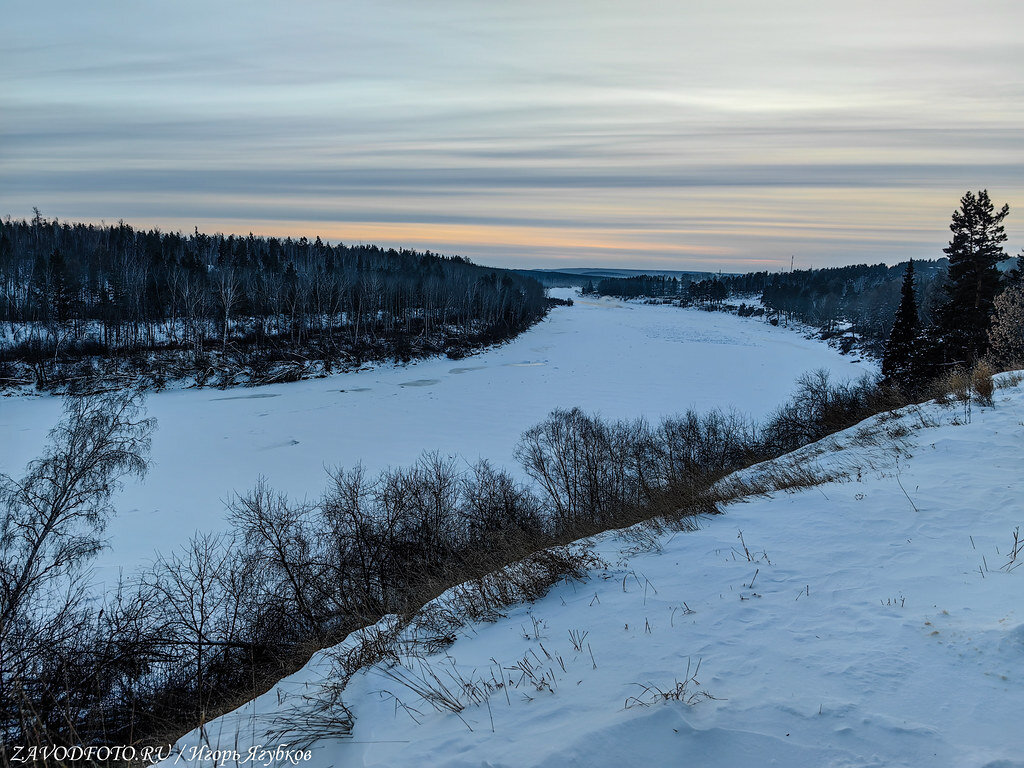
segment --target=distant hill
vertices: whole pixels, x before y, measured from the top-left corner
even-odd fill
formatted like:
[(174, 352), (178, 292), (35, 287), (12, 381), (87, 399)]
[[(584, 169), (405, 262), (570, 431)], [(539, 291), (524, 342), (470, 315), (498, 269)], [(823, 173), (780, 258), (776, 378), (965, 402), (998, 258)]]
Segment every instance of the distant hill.
[(732, 276), (737, 273), (702, 272), (698, 271), (622, 269), (614, 268), (567, 268), (555, 270), (544, 269), (524, 270), (513, 270), (519, 274), (534, 278), (547, 287), (583, 286), (588, 280), (629, 277), (642, 275), (661, 276), (697, 281), (716, 276)]

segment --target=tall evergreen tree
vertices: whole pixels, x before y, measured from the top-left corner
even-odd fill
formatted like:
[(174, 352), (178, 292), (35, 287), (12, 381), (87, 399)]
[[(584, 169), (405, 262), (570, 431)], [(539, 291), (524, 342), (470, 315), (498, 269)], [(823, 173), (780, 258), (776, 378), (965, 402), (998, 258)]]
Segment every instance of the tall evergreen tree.
[(76, 316), (77, 302), (77, 295), (79, 288), (77, 277), (70, 268), (63, 254), (60, 249), (55, 248), (49, 257), (48, 270), (48, 281), (49, 319), (64, 323)]
[(986, 189), (976, 195), (969, 191), (962, 197), (959, 210), (954, 211), (950, 228), (954, 235), (945, 251), (950, 261), (948, 279), (945, 289), (945, 301), (938, 313), (938, 338), (943, 363), (971, 363), (984, 354), (988, 347), (987, 333), (995, 297), (1000, 287), (1000, 276), (996, 265), (1007, 257), (1001, 245), (1007, 238), (1002, 223), (1009, 212), (1008, 204), (996, 211)]
[(905, 391), (913, 391), (921, 384), (922, 373), (918, 346), (920, 339), (920, 327), (914, 280), (914, 267), (912, 259), (908, 265), (901, 288), (901, 300), (896, 312), (893, 326), (885, 350), (881, 368), (884, 383), (897, 386)]

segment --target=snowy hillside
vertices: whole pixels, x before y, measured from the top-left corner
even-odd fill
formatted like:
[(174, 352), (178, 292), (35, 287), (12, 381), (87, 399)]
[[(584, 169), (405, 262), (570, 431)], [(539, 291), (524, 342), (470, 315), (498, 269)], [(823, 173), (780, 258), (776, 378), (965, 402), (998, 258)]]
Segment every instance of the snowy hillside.
[[(515, 471), (512, 453), (520, 434), (558, 407), (579, 407), (612, 418), (659, 417), (695, 407), (699, 411), (734, 405), (758, 418), (785, 400), (800, 372), (824, 367), (838, 379), (855, 377), (874, 366), (840, 355), (828, 346), (758, 320), (692, 310), (590, 299), (554, 309), (547, 319), (511, 342), (463, 360), (431, 359), (408, 366), (385, 366), (308, 381), (225, 391), (184, 389), (149, 394), (145, 405), (158, 422), (149, 474), (143, 482), (130, 485), (115, 499), (119, 514), (108, 529), (111, 546), (96, 562), (112, 581), (119, 566), (131, 570), (154, 554), (184, 543), (196, 530), (209, 531), (223, 528), (224, 499), (248, 489), (264, 474), (273, 486), (296, 497), (319, 495), (326, 481), (324, 465), (350, 467), (361, 461), (371, 474), (387, 466), (412, 464), (423, 451), (436, 450), (474, 462), (481, 456)], [(0, 471), (19, 476), (28, 458), (37, 455), (60, 412), (60, 399), (48, 397), (0, 398)], [(564, 288), (555, 295), (575, 295)]]
[[(321, 729), (328, 737), (311, 746), (313, 766), (807, 766), (1023, 766), (1024, 752), (1019, 720), (1024, 707), (1024, 567), (1024, 551), (1014, 551), (1015, 531), (1024, 521), (1024, 481), (1019, 472), (1024, 423), (1024, 386), (997, 389), (995, 408), (929, 405), (875, 418), (783, 459), (746, 471), (748, 477), (769, 475), (780, 466), (799, 466), (836, 478), (818, 486), (729, 506), (724, 514), (702, 520), (700, 531), (649, 535), (637, 530), (597, 536), (592, 550), (603, 562), (586, 581), (560, 584), (535, 603), (512, 608), (497, 622), (468, 624), (446, 648), (426, 648), (407, 637), (399, 665), (379, 664), (357, 672), (342, 694), (356, 721), (350, 738), (331, 737), (330, 721), (315, 713), (346, 646), (316, 655), (310, 665), (252, 704), (209, 724), (202, 742), (226, 749), (301, 740), (301, 734), (281, 735), (288, 723)], [(201, 739), (194, 733), (178, 746), (195, 746)]]

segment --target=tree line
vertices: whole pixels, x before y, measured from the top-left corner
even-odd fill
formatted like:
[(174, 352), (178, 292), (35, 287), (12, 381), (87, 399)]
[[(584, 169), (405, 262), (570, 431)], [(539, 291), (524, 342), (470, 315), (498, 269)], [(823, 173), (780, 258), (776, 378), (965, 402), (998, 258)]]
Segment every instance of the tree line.
[[(757, 297), (763, 314), (776, 323), (797, 322), (819, 328), (824, 339), (845, 336), (847, 347), (856, 344), (880, 356), (892, 324), (899, 299), (900, 286), (907, 263), (890, 266), (882, 264), (799, 270), (777, 273), (764, 271), (734, 275), (724, 275), (697, 281), (682, 281), (675, 283), (659, 276), (643, 276), (599, 281), (594, 287), (594, 293), (629, 298), (649, 297), (668, 300), (683, 306), (693, 306), (711, 309), (722, 308), (729, 299), (742, 300)], [(919, 309), (923, 316), (930, 317), (946, 267), (945, 260), (917, 263), (921, 299)], [(740, 314), (751, 314), (744, 301), (740, 309)]]
[[(1012, 357), (1024, 362), (1024, 351), (1016, 336), (1024, 312), (1024, 298), (1020, 294), (1021, 267), (1001, 272), (997, 265), (1009, 258), (1002, 247), (1006, 237), (1002, 222), (1010, 211), (1006, 205), (997, 211), (986, 190), (965, 193), (952, 217), (953, 237), (940, 259), (887, 265), (883, 263), (778, 272), (761, 271), (737, 275), (723, 275), (693, 283), (649, 275), (603, 280), (591, 287), (594, 293), (628, 298), (649, 297), (670, 300), (683, 306), (721, 307), (730, 298), (758, 297), (768, 319), (774, 323), (795, 321), (819, 328), (824, 339), (837, 338), (846, 351), (855, 345), (881, 359), (887, 356), (894, 324), (899, 325), (903, 348), (914, 348), (915, 366), (923, 372), (917, 378), (938, 374), (954, 365), (971, 366), (995, 344), (1003, 365)], [(912, 310), (907, 306), (908, 285), (912, 287)], [(739, 313), (750, 314), (750, 308), (742, 304)]]
[(77, 378), (139, 374), (154, 383), (193, 375), (197, 383), (272, 380), (299, 376), (374, 359), (400, 359), (447, 352), (459, 357), (474, 346), (508, 338), (542, 317), (548, 305), (539, 282), (511, 271), (481, 267), (459, 257), (365, 245), (350, 246), (300, 239), (136, 230), (125, 223), (98, 226), (49, 220), (36, 213), (32, 220), (3, 220), (0, 228), (0, 382), (53, 386)]
[(638, 275), (627, 277), (603, 278), (596, 285), (590, 280), (583, 288), (584, 293), (615, 296), (623, 298), (639, 298), (644, 297), (674, 300), (685, 306), (696, 305), (711, 307), (720, 306), (729, 295), (728, 285), (723, 278), (707, 278), (700, 280), (693, 280), (688, 277), (678, 278), (674, 276), (656, 275)]

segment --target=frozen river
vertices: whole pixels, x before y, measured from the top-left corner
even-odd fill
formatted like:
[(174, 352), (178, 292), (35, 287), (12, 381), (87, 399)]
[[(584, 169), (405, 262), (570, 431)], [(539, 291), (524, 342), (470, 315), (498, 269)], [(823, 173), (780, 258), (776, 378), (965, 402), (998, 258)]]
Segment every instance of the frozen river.
[[(186, 389), (148, 395), (148, 413), (158, 421), (147, 479), (127, 486), (117, 497), (119, 515), (107, 529), (111, 547), (98, 560), (105, 569), (120, 565), (130, 570), (162, 550), (183, 542), (195, 531), (222, 528), (224, 501), (236, 490), (248, 490), (260, 475), (292, 496), (318, 496), (324, 485), (326, 466), (351, 466), (360, 461), (370, 470), (413, 462), (426, 449), (475, 461), (479, 456), (511, 468), (513, 449), (520, 433), (556, 407), (578, 406), (614, 418), (645, 416), (651, 419), (692, 408), (735, 407), (760, 418), (787, 397), (799, 372), (824, 367), (842, 379), (861, 375), (866, 365), (789, 330), (773, 327), (755, 318), (589, 298), (552, 311), (547, 319), (510, 343), (463, 360), (434, 359), (403, 366), (388, 366), (309, 381), (227, 391)], [(0, 471), (16, 475), (44, 444), (46, 432), (60, 416), (60, 400), (52, 397), (0, 397)]]

